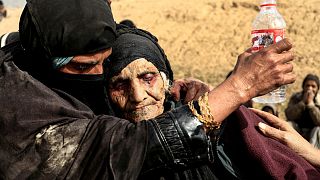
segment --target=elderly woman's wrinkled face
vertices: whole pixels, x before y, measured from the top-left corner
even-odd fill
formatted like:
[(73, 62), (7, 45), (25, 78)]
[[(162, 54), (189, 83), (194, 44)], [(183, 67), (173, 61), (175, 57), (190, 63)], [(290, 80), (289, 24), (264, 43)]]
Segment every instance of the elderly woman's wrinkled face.
[(109, 83), (109, 95), (113, 104), (119, 109), (123, 118), (136, 122), (153, 118), (163, 113), (164, 109), (163, 105), (165, 98), (165, 92), (164, 81), (158, 69), (150, 62), (143, 58), (141, 58), (134, 61), (129, 64), (123, 69), (119, 75), (112, 77)]

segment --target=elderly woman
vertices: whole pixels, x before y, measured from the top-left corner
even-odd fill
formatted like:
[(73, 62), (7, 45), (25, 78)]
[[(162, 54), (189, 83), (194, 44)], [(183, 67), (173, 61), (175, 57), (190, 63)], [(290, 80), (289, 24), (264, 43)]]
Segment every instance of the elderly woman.
[(125, 33), (120, 36), (113, 47), (114, 50), (112, 55), (107, 63), (105, 63), (109, 96), (117, 116), (136, 122), (146, 119), (153, 118), (163, 113), (165, 109), (168, 110), (172, 108), (174, 104), (169, 95), (169, 88), (173, 80), (173, 74), (168, 60), (153, 36), (143, 31), (137, 30), (133, 33)]
[[(264, 137), (256, 131), (254, 127), (261, 119), (250, 111), (242, 107), (227, 119), (219, 120), (214, 119), (211, 111), (212, 97), (210, 97), (211, 91), (195, 101), (181, 106), (188, 106), (197, 119), (205, 124), (206, 131), (210, 134), (220, 134), (211, 140), (215, 153), (207, 155), (214, 157), (214, 161), (202, 162), (195, 163), (193, 166), (182, 166), (171, 166), (163, 162), (157, 155), (158, 149), (149, 149), (154, 152), (154, 157), (148, 156), (146, 158), (153, 162), (153, 168), (149, 168), (145, 163), (140, 175), (140, 179), (213, 179), (217, 178), (226, 179), (259, 179), (280, 178), (289, 175), (294, 175), (296, 171), (289, 168), (294, 167), (297, 169), (310, 168), (306, 162), (289, 150), (288, 155), (281, 152), (287, 150), (285, 146), (277, 144), (273, 141)], [(109, 59), (105, 64), (106, 75), (108, 82), (108, 95), (112, 104), (116, 116), (121, 117), (136, 122), (157, 117), (166, 111), (173, 109), (182, 104), (172, 101), (167, 91), (173, 78), (173, 74), (168, 60), (162, 49), (157, 42), (157, 39), (149, 33), (138, 29), (123, 28), (119, 30), (119, 36), (113, 46), (113, 52)], [(273, 156), (286, 161), (288, 165), (283, 168), (279, 168), (281, 165), (274, 161)], [(161, 134), (149, 134), (153, 138), (161, 139)], [(231, 122), (229, 123), (223, 123), (223, 129), (220, 133), (220, 126), (222, 122)], [(243, 166), (244, 159), (248, 161), (249, 165)], [(271, 161), (274, 166), (270, 167), (267, 166)], [(272, 152), (268, 155), (263, 155), (267, 151)], [(246, 124), (247, 128), (238, 128)], [(214, 140), (221, 138), (220, 142)], [(228, 144), (233, 141), (237, 143)]]
[[(155, 118), (164, 112), (178, 106), (178, 103), (173, 101), (170, 97), (169, 90), (170, 85), (173, 79), (173, 73), (168, 60), (162, 49), (157, 42), (156, 38), (148, 32), (136, 29), (122, 28), (119, 36), (113, 47), (114, 51), (105, 65), (106, 76), (108, 81), (108, 94), (115, 112), (115, 115), (129, 120), (133, 122), (138, 122), (147, 119)], [(198, 167), (187, 167), (176, 169), (171, 169), (163, 163), (152, 167), (158, 167), (151, 169), (145, 165), (140, 174), (140, 179), (159, 179), (163, 178), (168, 179), (214, 179), (215, 175), (208, 165), (212, 165), (212, 163), (198, 163)], [(151, 162), (158, 163), (157, 158)], [(155, 157), (148, 157), (150, 159)]]

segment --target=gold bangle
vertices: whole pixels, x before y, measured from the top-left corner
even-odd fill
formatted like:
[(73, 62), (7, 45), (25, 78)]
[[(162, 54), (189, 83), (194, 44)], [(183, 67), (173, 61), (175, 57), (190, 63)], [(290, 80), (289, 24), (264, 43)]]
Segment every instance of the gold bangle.
[(203, 123), (206, 129), (211, 130), (219, 129), (221, 124), (220, 122), (216, 122), (214, 119), (213, 115), (212, 115), (209, 107), (208, 98), (208, 92), (206, 92), (203, 96), (199, 97), (198, 102), (200, 109), (200, 115), (198, 112), (195, 108), (194, 105), (194, 101), (188, 102), (188, 105), (193, 114), (197, 117), (199, 121)]

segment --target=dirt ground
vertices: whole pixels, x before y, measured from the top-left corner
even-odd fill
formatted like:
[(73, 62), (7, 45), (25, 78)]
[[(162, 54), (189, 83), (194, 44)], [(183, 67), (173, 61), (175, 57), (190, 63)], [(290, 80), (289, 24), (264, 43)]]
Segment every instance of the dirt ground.
[[(116, 22), (119, 22), (124, 19), (132, 19), (138, 27), (149, 31), (158, 37), (160, 43), (170, 60), (175, 74), (175, 78), (190, 77), (194, 77), (202, 80), (215, 86), (224, 80), (228, 72), (232, 69), (236, 62), (237, 56), (251, 45), (250, 33), (251, 29), (251, 24), (258, 12), (259, 0), (200, 0), (202, 1), (192, 0), (112, 0), (112, 8)], [(319, 60), (320, 50), (319, 46), (320, 40), (318, 37), (320, 30), (320, 0), (308, 0), (302, 1), (286, 0), (278, 1), (278, 10), (283, 16), (287, 24), (286, 36), (293, 40), (296, 57), (294, 63), (294, 70), (298, 77), (297, 81), (293, 84), (287, 87), (287, 97), (289, 97), (292, 93), (301, 89), (301, 83), (306, 74), (311, 73), (320, 75), (320, 65)], [(8, 9), (8, 17), (4, 19), (0, 22), (0, 34), (7, 32), (18, 30), (18, 22), (22, 9)], [(288, 102), (288, 101), (278, 105), (280, 112), (280, 116), (284, 118), (283, 110)], [(262, 107), (258, 103), (254, 107)]]

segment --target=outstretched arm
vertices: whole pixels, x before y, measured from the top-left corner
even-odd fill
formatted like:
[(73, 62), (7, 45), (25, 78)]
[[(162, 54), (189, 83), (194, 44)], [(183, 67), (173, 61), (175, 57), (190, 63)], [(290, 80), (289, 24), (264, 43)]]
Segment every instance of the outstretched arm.
[(197, 99), (206, 92), (209, 92), (209, 104), (210, 110), (216, 122), (220, 123), (232, 112), (242, 104), (257, 96), (263, 95), (283, 85), (293, 83), (296, 77), (292, 72), (294, 66), (290, 63), (293, 59), (293, 53), (289, 51), (292, 47), (291, 43), (287, 38), (279, 42), (261, 50), (255, 53), (251, 53), (251, 48), (239, 56), (237, 63), (232, 74), (223, 82), (215, 88), (205, 84), (199, 80), (190, 78), (188, 79), (180, 79), (175, 81), (173, 86), (171, 89), (171, 93), (175, 99), (179, 100), (182, 97), (184, 97), (184, 103)]
[(212, 114), (216, 122), (221, 122), (232, 112), (242, 104), (257, 96), (263, 95), (274, 90), (282, 85), (293, 83), (296, 77), (292, 72), (294, 67), (291, 63), (294, 57), (292, 51), (289, 51), (292, 47), (291, 42), (287, 39), (284, 40), (265, 48), (253, 54), (250, 49), (243, 53), (238, 58), (238, 60), (233, 72), (227, 79), (216, 88), (209, 93), (209, 105)]

